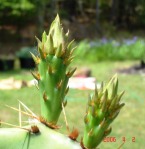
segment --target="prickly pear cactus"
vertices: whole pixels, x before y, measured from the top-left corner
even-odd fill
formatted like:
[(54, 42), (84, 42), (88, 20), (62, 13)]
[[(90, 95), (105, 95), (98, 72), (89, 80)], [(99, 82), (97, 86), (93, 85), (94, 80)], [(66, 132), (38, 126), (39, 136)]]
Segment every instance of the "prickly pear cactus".
[(41, 99), (41, 116), (50, 123), (56, 124), (62, 110), (62, 103), (65, 107), (66, 104), (65, 97), (69, 89), (67, 85), (69, 79), (73, 74), (75, 72), (75, 68), (71, 70), (67, 70), (67, 69), (73, 58), (72, 54), (73, 54), (74, 49), (71, 48), (73, 41), (69, 43), (68, 40), (68, 33), (64, 34), (63, 29), (61, 26), (60, 21), (58, 15), (55, 20), (53, 22), (50, 28), (49, 34), (47, 35), (45, 31), (42, 36), (42, 41), (41, 41), (37, 38), (36, 38), (38, 42), (38, 49), (40, 56), (41, 57), (36, 57), (32, 55), (34, 60), (38, 66), (38, 72), (32, 73), (35, 78), (36, 80), (37, 78)]
[[(111, 131), (110, 125), (112, 122), (118, 115), (120, 111), (124, 104), (120, 104), (120, 100), (124, 92), (118, 94), (118, 81), (116, 76), (113, 77), (107, 85), (102, 85), (100, 89), (96, 88), (94, 93), (89, 99), (87, 107), (86, 115), (84, 119), (85, 123), (84, 135), (82, 140), (80, 142), (76, 140), (78, 136), (78, 131), (74, 130), (71, 134), (67, 135), (60, 134), (57, 130), (58, 129), (57, 122), (59, 118), (60, 114), (62, 110), (66, 105), (67, 101), (65, 99), (66, 94), (69, 90), (68, 83), (69, 79), (73, 74), (75, 72), (76, 68), (69, 70), (69, 65), (73, 59), (73, 53), (74, 49), (72, 46), (73, 41), (68, 42), (68, 33), (65, 34), (61, 25), (60, 20), (58, 14), (57, 16), (51, 25), (49, 33), (44, 32), (41, 41), (37, 38), (38, 44), (38, 56), (32, 55), (38, 69), (36, 72), (32, 72), (32, 74), (38, 83), (37, 87), (40, 94), (41, 116), (39, 117), (32, 113), (26, 114), (30, 117), (36, 120), (35, 124), (31, 123), (27, 126), (23, 127), (17, 126), (14, 128), (0, 128), (0, 149), (40, 149), (38, 148), (47, 149), (93, 149), (97, 147), (101, 142)], [(21, 113), (25, 113), (19, 109), (13, 108)], [(1, 121), (1, 125), (5, 123)]]
[[(124, 105), (124, 103), (120, 104), (120, 100), (124, 92), (120, 92), (122, 93), (118, 94), (118, 80), (116, 76), (114, 76), (106, 86), (103, 86), (103, 82), (100, 89), (95, 88), (95, 93), (91, 96), (90, 97), (88, 101), (88, 105), (85, 118), (84, 117), (85, 124), (84, 139), (83, 137), (84, 146), (86, 146), (91, 149), (94, 148), (99, 145), (104, 138), (111, 133), (112, 127), (111, 129), (110, 125), (112, 122), (118, 115), (121, 109)], [(112, 90), (111, 88), (112, 86)]]

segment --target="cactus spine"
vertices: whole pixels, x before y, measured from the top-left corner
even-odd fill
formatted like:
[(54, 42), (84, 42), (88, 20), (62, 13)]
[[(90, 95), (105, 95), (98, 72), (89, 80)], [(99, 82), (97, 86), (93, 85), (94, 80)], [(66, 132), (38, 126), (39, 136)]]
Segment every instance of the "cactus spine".
[[(93, 149), (98, 146), (105, 136), (109, 135), (111, 129), (110, 125), (113, 121), (118, 115), (120, 111), (124, 104), (120, 104), (121, 96), (122, 98), (123, 92), (118, 95), (118, 80), (115, 75), (108, 84), (104, 86), (102, 85), (100, 89), (96, 87), (95, 91), (93, 95), (89, 97), (87, 108), (86, 115), (84, 119), (85, 123), (85, 127), (83, 139), (80, 143), (76, 141), (79, 132), (75, 129), (72, 133), (67, 136), (59, 133), (55, 129), (59, 127), (56, 125), (63, 107), (66, 106), (67, 102), (64, 98), (69, 90), (68, 83), (69, 79), (73, 74), (75, 72), (76, 68), (68, 70), (69, 65), (73, 59), (73, 53), (74, 49), (72, 46), (73, 41), (68, 42), (68, 33), (64, 34), (63, 28), (61, 26), (59, 16), (57, 15), (56, 19), (52, 22), (48, 36), (45, 31), (42, 36), (42, 42), (37, 37), (38, 47), (38, 51), (39, 55), (37, 57), (31, 53), (34, 60), (36, 64), (38, 69), (36, 72), (32, 72), (33, 77), (38, 81), (38, 88), (40, 93), (41, 115), (42, 116), (38, 117), (34, 114), (26, 114), (37, 120), (36, 124), (31, 123), (27, 126), (20, 129), (20, 127), (16, 128), (0, 128), (0, 148), (5, 149), (35, 149), (39, 148), (46, 149), (50, 148), (55, 149)], [(24, 113), (23, 111), (20, 112)]]

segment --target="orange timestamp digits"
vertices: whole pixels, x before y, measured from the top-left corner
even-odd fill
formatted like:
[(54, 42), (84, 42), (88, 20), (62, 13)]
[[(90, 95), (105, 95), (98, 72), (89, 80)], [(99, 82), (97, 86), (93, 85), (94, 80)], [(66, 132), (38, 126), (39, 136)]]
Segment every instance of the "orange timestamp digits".
[(103, 141), (104, 142), (116, 142), (116, 137), (105, 137)]
[[(126, 140), (126, 137), (122, 137), (122, 140), (125, 144)], [(136, 138), (134, 137), (132, 137), (131, 141), (134, 142), (136, 141)]]

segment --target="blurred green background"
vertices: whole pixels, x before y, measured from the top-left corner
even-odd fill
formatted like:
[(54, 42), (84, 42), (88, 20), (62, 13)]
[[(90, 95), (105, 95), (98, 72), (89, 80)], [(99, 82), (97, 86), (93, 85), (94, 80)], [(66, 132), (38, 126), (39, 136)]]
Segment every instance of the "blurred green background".
[[(126, 141), (122, 148), (125, 149), (130, 149), (128, 148), (137, 149), (143, 149), (145, 144), (144, 139), (145, 129), (144, 131), (145, 122), (144, 117), (145, 113), (144, 104), (145, 95), (144, 91), (145, 85), (145, 75), (135, 74), (118, 74), (120, 85), (119, 90), (125, 90), (125, 94), (122, 101), (126, 104), (117, 118), (112, 125), (113, 130), (109, 137), (116, 137), (116, 142), (102, 142), (99, 148), (104, 149), (117, 149), (123, 142), (121, 137), (126, 137)], [(0, 116), (1, 120), (7, 122), (18, 125), (19, 119), (17, 112), (4, 106), (9, 105), (18, 108), (18, 100), (22, 101), (25, 104), (35, 113), (40, 116), (39, 95), (36, 88), (34, 87), (26, 88), (28, 87), (17, 90), (12, 90), (8, 91), (4, 90), (0, 90)], [(68, 103), (66, 107), (66, 114), (70, 129), (74, 127), (79, 129), (80, 135), (79, 140), (83, 135), (83, 128), (84, 126), (83, 119), (85, 112), (88, 95), (93, 91), (85, 90), (81, 90), (71, 89), (67, 97)], [(108, 81), (113, 74), (116, 73), (116, 69), (120, 68), (129, 67), (139, 62), (126, 61), (124, 62), (101, 62), (97, 63), (83, 62), (78, 62), (73, 65), (78, 65), (80, 67), (85, 65), (92, 69), (93, 73), (92, 75), (97, 78), (97, 82)], [(1, 79), (4, 78), (13, 77), (18, 80), (22, 79), (27, 81), (32, 79), (32, 77), (28, 71), (24, 70), (20, 70), (18, 71), (11, 71), (6, 73), (2, 72), (0, 73)], [(66, 129), (63, 115), (62, 114), (60, 120), (58, 124), (63, 128), (58, 131), (64, 132), (67, 136), (67, 131)], [(22, 115), (23, 120), (28, 120), (28, 116)], [(133, 137), (135, 137), (135, 142), (132, 142)], [(25, 125), (25, 123), (22, 124)]]
[[(126, 104), (118, 117), (112, 125), (113, 131), (109, 136), (116, 137), (116, 142), (102, 142), (99, 148), (102, 149), (118, 149), (123, 142), (121, 138), (125, 137), (127, 139), (121, 149), (144, 149), (145, 143), (145, 121), (144, 117), (145, 113), (145, 91), (145, 38), (144, 39), (145, 32), (145, 0), (107, 0), (89, 0), (34, 0), (1, 0), (0, 3), (0, 80), (12, 77), (17, 80), (24, 80), (29, 81), (33, 79), (31, 75), (30, 70), (35, 68), (22, 69), (19, 57), (30, 57), (29, 51), (37, 52), (36, 47), (35, 35), (40, 36), (43, 30), (48, 31), (51, 21), (53, 20), (57, 13), (59, 13), (66, 32), (70, 29), (70, 39), (76, 39), (74, 46), (78, 45), (75, 52), (76, 58), (72, 66), (76, 66), (80, 69), (85, 66), (91, 70), (92, 76), (96, 78), (98, 83), (109, 80), (113, 74), (118, 73), (120, 84), (119, 90), (125, 90), (125, 94), (122, 101)], [(18, 107), (18, 100), (20, 100), (30, 108), (34, 112), (40, 116), (39, 97), (36, 87), (25, 87), (18, 90), (0, 90), (0, 120), (14, 124), (18, 124), (18, 112), (17, 112), (4, 106), (7, 105)], [(67, 97), (68, 103), (66, 110), (66, 114), (70, 128), (77, 127), (80, 132), (79, 140), (83, 135), (83, 129), (84, 125), (83, 121), (88, 95), (93, 91), (87, 90), (81, 90), (71, 89)], [(14, 59), (14, 66), (9, 70), (6, 66), (2, 70), (1, 60), (2, 58), (2, 65), (6, 59)], [(67, 134), (63, 115), (62, 114), (58, 125), (64, 126), (59, 130)], [(28, 116), (23, 116), (23, 119), (28, 120)], [(135, 136), (135, 143), (133, 140)]]

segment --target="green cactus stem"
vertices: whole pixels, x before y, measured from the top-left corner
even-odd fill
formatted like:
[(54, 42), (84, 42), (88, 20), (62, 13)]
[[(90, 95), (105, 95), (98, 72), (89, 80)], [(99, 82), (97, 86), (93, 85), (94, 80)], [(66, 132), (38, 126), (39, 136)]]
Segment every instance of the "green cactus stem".
[(50, 123), (55, 124), (57, 123), (59, 117), (62, 110), (62, 104), (66, 105), (65, 97), (69, 89), (67, 85), (68, 83), (69, 78), (72, 76), (76, 69), (68, 70), (67, 69), (69, 65), (73, 59), (73, 54), (74, 48), (72, 48), (72, 45), (73, 41), (69, 42), (68, 41), (68, 33), (64, 34), (63, 28), (61, 26), (59, 17), (57, 14), (57, 16), (51, 25), (50, 30), (48, 36), (45, 31), (42, 36), (42, 41), (41, 41), (37, 38), (36, 38), (38, 42), (38, 47), (39, 57), (32, 54), (32, 56), (35, 62), (38, 67), (38, 72), (34, 72), (32, 73), (34, 77), (38, 82), (39, 89), (41, 98), (41, 115), (44, 119)]
[[(100, 89), (95, 88), (95, 93), (91, 96), (90, 97), (88, 101), (88, 105), (85, 118), (84, 119), (85, 124), (85, 128), (83, 140), (83, 144), (86, 148), (91, 149), (93, 149), (98, 146), (105, 137), (110, 134), (111, 130), (112, 130), (110, 126), (110, 125), (113, 121), (118, 115), (121, 109), (124, 105), (124, 103), (120, 103), (121, 98), (124, 92), (120, 92), (122, 93), (118, 94), (118, 80), (116, 76), (115, 75), (105, 87), (103, 84), (103, 82)], [(111, 88), (112, 85), (112, 90)]]
[(0, 128), (0, 149), (82, 149), (79, 143), (68, 138), (68, 136), (63, 135), (56, 131), (51, 129), (40, 123), (36, 125), (38, 126), (34, 126), (32, 127), (31, 125), (26, 127), (22, 129), (18, 128)]

